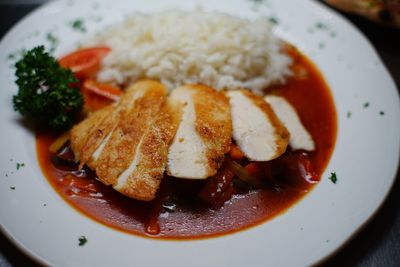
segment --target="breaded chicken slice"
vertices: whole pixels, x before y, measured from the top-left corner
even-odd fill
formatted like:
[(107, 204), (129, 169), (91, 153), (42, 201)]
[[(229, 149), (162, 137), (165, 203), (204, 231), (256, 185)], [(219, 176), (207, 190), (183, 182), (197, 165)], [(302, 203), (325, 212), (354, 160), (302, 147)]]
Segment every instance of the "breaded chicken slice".
[(120, 120), (121, 114), (125, 112), (125, 110), (132, 107), (137, 99), (142, 96), (142, 92), (128, 89), (120, 98), (118, 102), (114, 106), (114, 108), (97, 128), (96, 134), (91, 135), (87, 142), (84, 148), (85, 153), (81, 156), (81, 162), (84, 161), (91, 169), (96, 170), (98, 165), (98, 160), (104, 149), (106, 145), (109, 141), (112, 135)]
[(98, 154), (99, 148), (105, 141), (114, 128), (118, 120), (119, 113), (116, 105), (111, 105), (97, 112), (101, 112), (105, 109), (102, 119), (99, 124), (93, 126), (92, 130), (88, 136), (84, 145), (82, 148), (80, 155), (80, 167), (86, 164), (93, 169), (95, 166), (93, 158), (97, 158), (94, 155)]
[(130, 87), (122, 98), (127, 97), (131, 100), (130, 104), (123, 107), (120, 112), (117, 125), (113, 130), (105, 145), (96, 161), (95, 171), (100, 181), (108, 185), (117, 185), (120, 175), (127, 170), (140, 151), (140, 145), (152, 125), (165, 102), (167, 94), (167, 90), (160, 82), (146, 80), (136, 83)]
[(265, 102), (263, 98), (245, 90), (227, 91), (231, 110), (233, 130), (233, 138), (241, 150), (250, 161), (268, 161), (276, 158), (284, 153), (289, 142), (289, 134), (287, 130), (275, 114), (269, 104)]
[(110, 116), (110, 115), (115, 109), (115, 105), (110, 105), (106, 107), (95, 112), (90, 114), (87, 118), (78, 124), (73, 127), (70, 132), (70, 142), (71, 148), (74, 152), (75, 158), (80, 161), (81, 165), (84, 165), (86, 162), (86, 160), (82, 160), (82, 155), (89, 154), (87, 150), (87, 142), (93, 135), (100, 136), (97, 138), (101, 138), (100, 135), (103, 135), (103, 131), (100, 130), (99, 127), (106, 118)]
[(272, 95), (268, 95), (264, 97), (265, 101), (270, 104), (270, 105), (277, 116), (282, 122), (288, 130), (290, 134), (289, 144), (293, 150), (302, 150), (311, 151), (315, 150), (315, 144), (310, 134), (307, 130), (303, 125), (298, 114), (295, 109), (287, 100), (282, 97)]
[(174, 105), (179, 117), (179, 125), (176, 133), (168, 152), (168, 164), (167, 171), (169, 175), (180, 178), (195, 179), (205, 179), (215, 174), (223, 161), (225, 153), (229, 151), (232, 133), (232, 128), (228, 98), (222, 93), (218, 92), (211, 88), (200, 85), (186, 85), (175, 89), (170, 96), (170, 102)]
[(136, 148), (135, 155), (129, 166), (118, 178), (117, 183), (113, 186), (116, 190), (132, 198), (148, 201), (154, 199), (166, 169), (168, 153), (168, 148), (175, 134), (179, 122), (175, 119), (173, 107), (167, 101), (148, 130), (144, 134)]
[(82, 122), (72, 128), (71, 133), (71, 147), (74, 152), (76, 159), (80, 161), (80, 168), (86, 164), (92, 169), (95, 170), (97, 165), (97, 160), (109, 139), (118, 122), (121, 111), (132, 104), (137, 96), (131, 91), (127, 91), (120, 99), (118, 102), (108, 106), (93, 113)]

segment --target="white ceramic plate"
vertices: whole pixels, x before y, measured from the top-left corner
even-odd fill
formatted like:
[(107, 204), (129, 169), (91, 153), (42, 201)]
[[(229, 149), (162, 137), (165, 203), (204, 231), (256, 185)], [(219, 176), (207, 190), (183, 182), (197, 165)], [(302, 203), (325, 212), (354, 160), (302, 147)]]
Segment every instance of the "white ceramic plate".
[[(309, 0), (295, 1), (185, 0), (158, 0), (136, 1), (129, 0), (77, 1), (56, 1), (40, 8), (21, 21), (5, 36), (0, 45), (0, 103), (1, 139), (0, 164), (1, 168), (0, 187), (0, 216), (1, 228), (19, 247), (42, 263), (58, 266), (155, 266), (159, 264), (167, 266), (303, 266), (318, 262), (330, 255), (348, 240), (374, 213), (382, 203), (394, 180), (399, 160), (400, 128), (400, 105), (396, 88), (386, 69), (369, 43), (354, 27), (338, 15), (317, 3)], [(13, 111), (11, 99), (17, 89), (8, 55), (24, 48), (29, 49), (40, 44), (49, 44), (46, 35), (50, 32), (60, 40), (55, 55), (71, 52), (86, 35), (95, 32), (105, 25), (122, 20), (125, 15), (133, 11), (152, 12), (169, 8), (192, 9), (200, 6), (205, 10), (218, 10), (249, 18), (261, 15), (274, 16), (279, 22), (276, 28), (277, 34), (294, 44), (313, 59), (324, 75), (332, 90), (338, 113), (338, 137), (335, 151), (320, 184), (299, 203), (280, 216), (259, 226), (223, 237), (194, 241), (164, 241), (142, 238), (112, 230), (82, 215), (72, 208), (50, 187), (40, 170), (36, 158), (33, 134), (18, 122), (19, 115)], [(70, 25), (72, 20), (83, 18), (88, 32), (84, 33), (74, 30)], [(329, 172), (337, 172), (338, 182), (334, 185), (328, 178)], [(78, 238), (84, 234), (89, 242), (83, 247), (78, 246)], [(16, 164), (22, 162), (26, 165), (17, 171)], [(369, 107), (362, 106), (369, 101)], [(348, 111), (352, 117), (347, 118)]]

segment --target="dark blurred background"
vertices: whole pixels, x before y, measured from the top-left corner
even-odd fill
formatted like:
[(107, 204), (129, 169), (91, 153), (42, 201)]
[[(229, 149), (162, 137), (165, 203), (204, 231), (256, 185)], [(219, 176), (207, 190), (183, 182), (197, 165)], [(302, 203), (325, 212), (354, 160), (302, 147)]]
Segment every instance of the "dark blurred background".
[[(389, 196), (382, 207), (371, 222), (352, 240), (347, 244), (335, 255), (322, 264), (322, 266), (366, 266), (370, 267), (375, 266), (396, 267), (400, 265), (400, 178), (398, 173), (396, 182)], [(382, 27), (374, 24), (362, 18), (356, 16), (345, 14), (348, 19), (365, 34), (377, 50), (395, 81), (399, 89), (400, 87), (400, 30)], [(29, 12), (41, 4), (49, 0), (0, 0), (0, 38), (20, 19)], [(1, 232), (0, 235), (0, 267), (23, 266), (38, 266), (34, 262), (17, 249)]]

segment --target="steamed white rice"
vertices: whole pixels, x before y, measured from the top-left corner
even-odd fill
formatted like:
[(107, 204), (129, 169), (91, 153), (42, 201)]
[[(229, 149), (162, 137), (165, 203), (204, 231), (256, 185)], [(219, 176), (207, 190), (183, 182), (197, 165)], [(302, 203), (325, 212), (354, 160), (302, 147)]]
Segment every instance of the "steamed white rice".
[(168, 11), (150, 15), (134, 13), (120, 25), (115, 25), (103, 31), (94, 37), (86, 46), (106, 45), (112, 48), (111, 52), (103, 61), (102, 69), (98, 75), (98, 79), (103, 82), (112, 82), (128, 84), (142, 78), (148, 78), (160, 80), (170, 89), (186, 83), (198, 83), (210, 86), (218, 90), (227, 89), (247, 88), (257, 93), (271, 84), (284, 82), (286, 78), (290, 73), (289, 66), (291, 59), (280, 51), (282, 43), (272, 32), (270, 22), (264, 17), (251, 21), (220, 13), (200, 12)]

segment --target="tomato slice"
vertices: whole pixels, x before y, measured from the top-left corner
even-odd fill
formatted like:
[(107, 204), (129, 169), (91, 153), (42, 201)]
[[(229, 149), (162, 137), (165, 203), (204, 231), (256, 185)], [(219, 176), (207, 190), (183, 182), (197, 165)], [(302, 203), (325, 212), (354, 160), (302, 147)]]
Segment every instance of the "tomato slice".
[(92, 110), (97, 110), (109, 104), (118, 100), (123, 91), (119, 88), (110, 84), (104, 83), (99, 83), (93, 80), (88, 79), (84, 82), (81, 88), (81, 92), (83, 93), (86, 107)]
[(84, 81), (83, 87), (84, 89), (92, 92), (98, 95), (114, 101), (118, 101), (123, 91), (119, 88), (110, 84), (104, 83), (99, 83), (93, 80), (89, 80)]
[(77, 78), (81, 80), (86, 79), (92, 77), (97, 73), (100, 68), (100, 63), (102, 58), (106, 56), (111, 50), (110, 48), (106, 47), (96, 47), (92, 48), (87, 48), (78, 50), (63, 57), (59, 61), (59, 63), (62, 67), (71, 69)]

